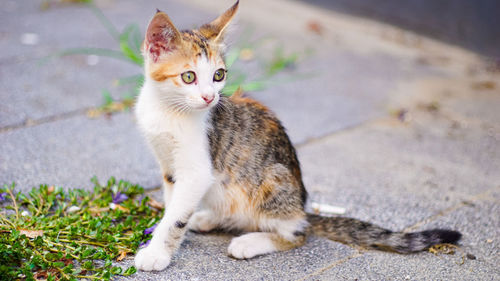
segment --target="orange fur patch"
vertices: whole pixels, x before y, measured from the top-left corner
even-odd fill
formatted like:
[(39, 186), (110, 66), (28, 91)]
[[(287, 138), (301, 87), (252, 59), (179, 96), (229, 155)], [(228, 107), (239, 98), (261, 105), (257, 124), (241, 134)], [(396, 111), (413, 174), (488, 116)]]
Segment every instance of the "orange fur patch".
[(210, 49), (208, 49), (208, 60), (210, 61), (212, 60), (215, 64), (215, 62), (212, 50)]
[(229, 187), (231, 191), (228, 198), (230, 203), (229, 204), (229, 215), (233, 215), (240, 212), (244, 213), (248, 213), (250, 210), (248, 202), (249, 202), (249, 197), (246, 191), (238, 184), (234, 184)]
[(261, 184), (258, 190), (258, 192), (254, 199), (254, 205), (259, 205), (272, 194), (275, 188), (276, 183), (273, 183), (266, 181), (262, 184)]
[(269, 109), (265, 106), (255, 100), (252, 99), (248, 97), (243, 97), (242, 93), (237, 95), (232, 95), (230, 98), (232, 101), (238, 104), (246, 104), (257, 108), (265, 112), (269, 112)]
[(265, 129), (271, 132), (275, 132), (275, 131), (279, 130), (279, 128), (278, 123), (274, 120), (269, 119), (264, 122)]
[(252, 199), (253, 203), (254, 206), (258, 206), (260, 205), (272, 195), (279, 186), (283, 184), (283, 180), (280, 176), (276, 175), (271, 172), (269, 173), (268, 171), (265, 178), (259, 187), (256, 193), (253, 197)]
[(293, 241), (288, 240), (276, 234), (274, 234), (271, 238), (272, 241), (275, 246), (278, 250), (283, 251), (289, 250), (300, 246), (304, 244), (306, 240), (305, 236), (300, 236), (298, 237)]
[(165, 73), (160, 69), (156, 71), (155, 71), (150, 74), (153, 79), (159, 82), (166, 80), (166, 79), (174, 77), (180, 75), (178, 74), (169, 74)]
[(175, 86), (179, 87), (182, 85), (176, 80), (178, 79), (173, 79), (172, 81)]
[(175, 77), (179, 75), (183, 72), (184, 68), (180, 66), (188, 59), (184, 55), (180, 54), (173, 54), (163, 58), (160, 62), (151, 65), (149, 71), (150, 76), (155, 80), (160, 82), (170, 78)]

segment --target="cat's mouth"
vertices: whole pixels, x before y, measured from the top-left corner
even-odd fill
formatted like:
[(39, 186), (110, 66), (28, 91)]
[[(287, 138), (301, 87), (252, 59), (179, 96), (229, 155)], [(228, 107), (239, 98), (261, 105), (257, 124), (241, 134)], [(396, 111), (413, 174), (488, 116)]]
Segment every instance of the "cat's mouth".
[(194, 107), (192, 107), (196, 110), (201, 110), (199, 111), (210, 108), (214, 105), (215, 105), (215, 102), (212, 102), (210, 103), (206, 104), (208, 103), (198, 105)]
[(190, 111), (197, 112), (204, 111), (212, 107), (214, 105), (212, 105), (213, 103), (208, 104), (204, 103), (205, 104), (200, 103), (198, 104), (192, 104), (188, 106), (189, 110)]

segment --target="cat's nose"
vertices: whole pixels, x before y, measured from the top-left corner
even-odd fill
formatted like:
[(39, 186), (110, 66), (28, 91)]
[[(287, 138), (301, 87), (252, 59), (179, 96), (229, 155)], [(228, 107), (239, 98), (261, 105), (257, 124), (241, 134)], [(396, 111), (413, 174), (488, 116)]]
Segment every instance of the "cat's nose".
[(206, 103), (209, 104), (214, 100), (214, 94), (202, 94), (201, 96)]

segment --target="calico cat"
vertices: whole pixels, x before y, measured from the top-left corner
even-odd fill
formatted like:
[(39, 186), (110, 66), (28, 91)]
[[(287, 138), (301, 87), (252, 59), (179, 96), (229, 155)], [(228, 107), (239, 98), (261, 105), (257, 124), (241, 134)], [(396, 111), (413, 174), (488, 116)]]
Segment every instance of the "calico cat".
[(168, 266), (187, 229), (199, 232), (206, 232), (214, 229), (237, 230), (246, 234), (233, 238), (228, 248), (228, 255), (238, 259), (245, 259), (277, 251), (289, 250), (304, 244), (307, 235), (312, 233), (345, 243), (359, 245), (367, 248), (387, 250), (402, 253), (409, 253), (423, 250), (436, 243), (455, 243), (462, 235), (456, 231), (437, 229), (411, 233), (393, 232), (366, 222), (344, 217), (322, 217), (304, 212), (307, 193), (302, 182), (300, 166), (295, 150), (280, 122), (270, 110), (261, 104), (238, 93), (230, 97), (221, 96), (220, 92), (224, 86), (226, 75), (223, 38), (227, 27), (238, 9), (237, 1), (233, 6), (215, 20), (195, 30), (178, 31), (166, 14), (158, 11), (148, 26), (143, 48), (145, 63), (145, 82), (137, 101), (135, 112), (138, 123), (158, 160), (164, 179), (165, 214), (156, 228), (149, 245), (138, 252), (135, 258), (136, 267), (143, 271), (162, 270)]

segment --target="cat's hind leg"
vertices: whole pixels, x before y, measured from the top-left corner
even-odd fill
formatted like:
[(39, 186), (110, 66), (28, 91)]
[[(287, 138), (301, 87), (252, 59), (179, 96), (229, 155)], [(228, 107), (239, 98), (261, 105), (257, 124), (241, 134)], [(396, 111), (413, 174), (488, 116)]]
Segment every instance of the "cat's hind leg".
[(286, 251), (300, 246), (304, 244), (306, 239), (306, 233), (307, 223), (304, 219), (293, 223), (297, 225), (292, 229), (289, 228), (290, 222), (284, 222), (287, 226), (272, 232), (253, 232), (241, 235), (241, 236), (233, 238), (228, 248), (228, 254), (233, 257), (239, 259), (245, 259), (278, 251)]
[(251, 232), (238, 237), (234, 238), (230, 244), (228, 250), (229, 255), (239, 259), (244, 259), (277, 251), (283, 251), (292, 249), (300, 246), (305, 243), (306, 232), (308, 225), (303, 209), (303, 205), (305, 196), (304, 191), (301, 187), (300, 180), (285, 166), (281, 164), (275, 164), (266, 168), (261, 185), (249, 193), (249, 201), (253, 207), (253, 214), (248, 216), (249, 220), (256, 223), (259, 232)]
[(197, 232), (208, 232), (216, 228), (219, 224), (219, 220), (217, 216), (213, 212), (213, 211), (206, 209), (195, 212), (190, 219), (188, 225), (188, 229)]

